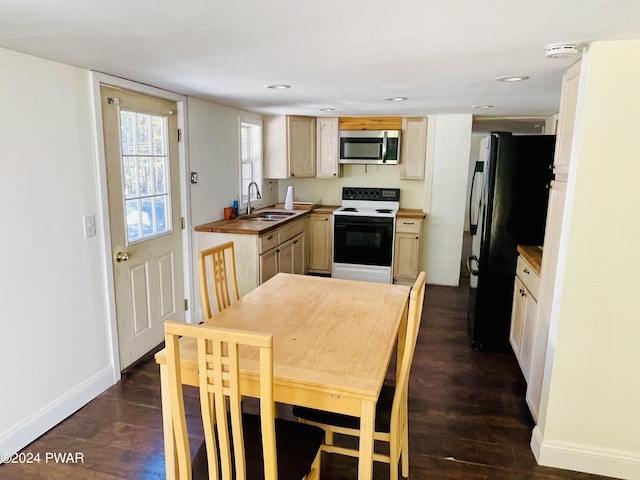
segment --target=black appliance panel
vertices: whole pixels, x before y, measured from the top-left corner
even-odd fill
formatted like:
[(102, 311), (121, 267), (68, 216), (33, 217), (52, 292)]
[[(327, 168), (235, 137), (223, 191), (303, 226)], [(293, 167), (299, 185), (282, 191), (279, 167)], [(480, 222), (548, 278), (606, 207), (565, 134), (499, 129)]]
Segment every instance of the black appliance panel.
[(334, 262), (361, 265), (391, 266), (392, 262), (394, 219), (388, 218), (342, 215), (335, 215), (334, 220)]

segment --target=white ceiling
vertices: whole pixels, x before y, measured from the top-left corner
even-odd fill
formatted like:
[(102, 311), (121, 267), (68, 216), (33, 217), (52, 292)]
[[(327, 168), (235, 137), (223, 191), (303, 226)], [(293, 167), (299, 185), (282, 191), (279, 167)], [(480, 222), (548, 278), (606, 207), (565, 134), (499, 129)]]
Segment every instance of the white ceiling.
[[(326, 116), (468, 113), (501, 117), (541, 117), (557, 112), (562, 72), (576, 59), (545, 59), (546, 44), (571, 43), (583, 46), (592, 41), (640, 38), (640, 0), (540, 0), (533, 2), (498, 0), (321, 0), (313, 2), (300, 0), (101, 0), (0, 0), (0, 46), (69, 64), (103, 72), (191, 96), (262, 113)], [(528, 75), (530, 80), (518, 83), (503, 83), (493, 80), (502, 75)], [(292, 86), (287, 90), (270, 90), (265, 85), (284, 83)], [(404, 103), (383, 100), (393, 96), (409, 97)], [(495, 106), (487, 111), (471, 108), (480, 103)], [(321, 108), (335, 108), (334, 112), (322, 112)]]

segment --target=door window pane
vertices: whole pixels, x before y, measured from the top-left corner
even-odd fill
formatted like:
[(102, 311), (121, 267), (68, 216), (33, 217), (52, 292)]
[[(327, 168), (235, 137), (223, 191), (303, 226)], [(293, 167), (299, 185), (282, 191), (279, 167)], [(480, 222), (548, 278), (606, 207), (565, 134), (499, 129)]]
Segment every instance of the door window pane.
[(171, 205), (170, 188), (167, 125), (167, 117), (123, 110), (120, 112), (123, 189), (128, 243), (144, 240), (172, 231), (172, 225), (169, 206)]

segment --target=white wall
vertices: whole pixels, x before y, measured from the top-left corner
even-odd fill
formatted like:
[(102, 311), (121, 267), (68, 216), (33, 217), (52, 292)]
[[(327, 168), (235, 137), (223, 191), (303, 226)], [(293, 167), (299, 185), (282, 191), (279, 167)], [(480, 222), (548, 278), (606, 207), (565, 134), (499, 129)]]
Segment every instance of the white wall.
[[(240, 199), (239, 144), (239, 116), (261, 120), (259, 115), (193, 98), (187, 98), (188, 126), (187, 138), (189, 149), (190, 170), (198, 173), (198, 184), (190, 186), (191, 210), (191, 225), (196, 226), (223, 218), (223, 208), (232, 205), (234, 199)], [(271, 191), (268, 187), (268, 182), (264, 182), (260, 187), (263, 199), (257, 204), (269, 205), (278, 202), (277, 181)]]
[(433, 177), (431, 196), (431, 207), (428, 224), (426, 260), (427, 278), (429, 283), (443, 285), (458, 286), (459, 282), (465, 211), (467, 200), (467, 181), (471, 140), (472, 115), (442, 115), (436, 116), (435, 127)]
[(2, 394), (0, 398), (0, 452), (14, 452), (57, 423), (113, 383), (104, 273), (104, 258), (100, 236), (84, 239), (82, 215), (99, 214), (93, 135), (93, 120), (89, 72), (72, 67), (0, 49), (0, 99), (4, 112), (0, 117), (0, 153), (0, 204), (2, 208), (2, 233), (0, 237), (0, 330), (0, 364), (2, 368)]
[(574, 146), (577, 156), (573, 156), (567, 200), (570, 216), (570, 229), (566, 244), (566, 262), (558, 271), (565, 271), (558, 311), (550, 321), (558, 334), (550, 340), (549, 349), (555, 351), (547, 395), (543, 394), (540, 423), (536, 429), (541, 438), (539, 460), (542, 464), (630, 479), (640, 478), (640, 325), (638, 309), (638, 275), (635, 267), (640, 235), (639, 194), (640, 162), (637, 138), (640, 130), (640, 40), (623, 42), (596, 42), (589, 46), (587, 76), (584, 67), (580, 82), (584, 90), (581, 134)]

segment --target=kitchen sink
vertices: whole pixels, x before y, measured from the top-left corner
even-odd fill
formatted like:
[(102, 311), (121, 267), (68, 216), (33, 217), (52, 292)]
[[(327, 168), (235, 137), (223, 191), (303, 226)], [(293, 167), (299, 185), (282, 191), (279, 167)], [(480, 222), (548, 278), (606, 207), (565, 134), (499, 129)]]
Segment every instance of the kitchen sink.
[(283, 220), (288, 218), (295, 213), (281, 212), (260, 212), (255, 214), (247, 215), (243, 215), (237, 218), (240, 220), (257, 221), (272, 221)]
[(252, 214), (254, 215), (271, 217), (269, 216), (276, 216), (280, 218), (287, 218), (297, 213), (293, 212), (271, 211), (259, 211), (259, 212)]

